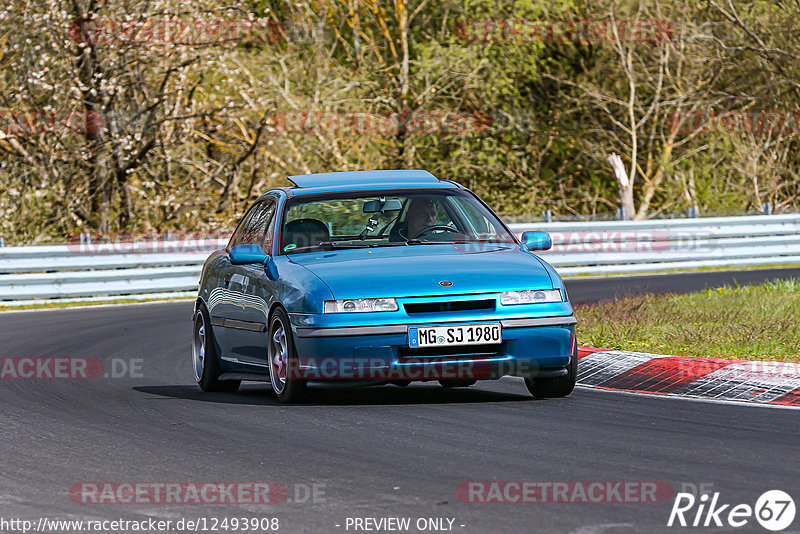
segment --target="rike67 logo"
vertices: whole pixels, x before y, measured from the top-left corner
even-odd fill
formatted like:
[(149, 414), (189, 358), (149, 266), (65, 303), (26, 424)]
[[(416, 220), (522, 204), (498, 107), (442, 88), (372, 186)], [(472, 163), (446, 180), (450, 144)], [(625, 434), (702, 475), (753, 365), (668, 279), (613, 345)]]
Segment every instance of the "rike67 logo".
[(720, 527), (727, 526), (737, 528), (743, 527), (751, 523), (753, 519), (765, 529), (776, 532), (784, 530), (790, 526), (794, 520), (796, 512), (795, 504), (791, 496), (782, 490), (770, 490), (762, 494), (757, 500), (754, 507), (747, 504), (723, 504), (720, 500), (720, 492), (714, 492), (711, 496), (703, 493), (698, 499), (692, 493), (677, 493), (668, 521), (667, 526), (694, 527)]

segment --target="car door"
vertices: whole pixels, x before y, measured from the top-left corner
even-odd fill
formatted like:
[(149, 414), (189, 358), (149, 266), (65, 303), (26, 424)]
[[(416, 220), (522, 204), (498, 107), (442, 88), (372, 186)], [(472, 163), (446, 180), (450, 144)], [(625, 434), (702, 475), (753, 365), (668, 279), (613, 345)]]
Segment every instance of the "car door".
[[(270, 295), (274, 293), (276, 281), (267, 279), (264, 265), (260, 263), (252, 264), (238, 265), (228, 264), (225, 275), (225, 282), (229, 299), (231, 304), (226, 313), (225, 326), (231, 357), (240, 363), (252, 366), (267, 368), (267, 320)], [(269, 196), (254, 207), (235, 245), (258, 244), (267, 255), (271, 253), (274, 219), (275, 221), (276, 200)]]
[(220, 349), (220, 358), (227, 361), (231, 360), (231, 342), (229, 329), (225, 327), (226, 319), (232, 317), (235, 312), (235, 306), (229, 290), (230, 280), (232, 274), (229, 252), (232, 247), (241, 243), (258, 204), (255, 204), (249, 208), (238, 224), (226, 248), (226, 253), (220, 257), (218, 268), (219, 276), (219, 285), (212, 289), (207, 302), (215, 339)]

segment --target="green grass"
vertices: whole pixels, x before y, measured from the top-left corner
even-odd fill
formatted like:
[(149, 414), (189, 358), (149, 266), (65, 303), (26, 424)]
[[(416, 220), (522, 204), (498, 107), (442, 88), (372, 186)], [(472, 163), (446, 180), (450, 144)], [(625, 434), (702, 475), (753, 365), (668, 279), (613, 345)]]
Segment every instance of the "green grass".
[(594, 304), (576, 305), (575, 312), (578, 319), (578, 335), (580, 344), (610, 349), (626, 350), (683, 356), (695, 356), (755, 360), (800, 361), (800, 279), (745, 286), (728, 287), (681, 295), (672, 294), (662, 295), (649, 294)]

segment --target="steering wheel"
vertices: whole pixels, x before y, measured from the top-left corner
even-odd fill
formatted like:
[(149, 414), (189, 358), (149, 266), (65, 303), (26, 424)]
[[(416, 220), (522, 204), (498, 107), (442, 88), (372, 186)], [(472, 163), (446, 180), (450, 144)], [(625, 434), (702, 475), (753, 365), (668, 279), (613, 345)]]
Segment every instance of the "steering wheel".
[(420, 238), (421, 236), (434, 231), (445, 231), (455, 233), (460, 233), (458, 230), (450, 226), (444, 225), (433, 225), (424, 228), (420, 230), (411, 238), (412, 240)]

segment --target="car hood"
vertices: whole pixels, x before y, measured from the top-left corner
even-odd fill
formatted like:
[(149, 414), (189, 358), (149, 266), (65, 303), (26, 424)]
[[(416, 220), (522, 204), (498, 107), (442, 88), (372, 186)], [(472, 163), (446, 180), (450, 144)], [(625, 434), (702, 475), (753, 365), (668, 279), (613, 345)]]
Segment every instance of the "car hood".
[[(304, 266), (326, 283), (336, 299), (394, 297), (497, 292), (509, 290), (540, 289), (560, 287), (550, 276), (539, 258), (515, 245), (459, 245), (445, 244), (331, 251), (290, 255), (291, 261)], [(453, 284), (448, 287), (441, 286), (440, 281), (448, 281)]]

